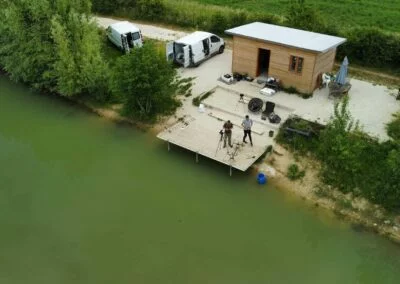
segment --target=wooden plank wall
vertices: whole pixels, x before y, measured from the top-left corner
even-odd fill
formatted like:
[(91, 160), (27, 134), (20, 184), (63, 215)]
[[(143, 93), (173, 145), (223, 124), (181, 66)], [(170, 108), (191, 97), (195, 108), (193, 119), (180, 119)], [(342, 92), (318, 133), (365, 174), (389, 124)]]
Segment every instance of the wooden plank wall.
[(310, 86), (314, 89), (317, 87), (318, 77), (319, 74), (328, 72), (332, 71), (333, 66), (336, 54), (336, 48), (328, 51), (324, 53), (320, 53), (317, 57), (314, 71), (312, 85)]
[[(329, 64), (332, 69), (335, 52), (333, 49), (326, 54), (319, 55), (318, 53), (314, 53), (301, 50), (241, 37), (234, 36), (232, 72), (245, 73), (253, 77), (257, 77), (258, 59), (258, 49), (260, 48), (270, 50), (270, 59), (268, 75), (279, 78), (284, 86), (287, 87), (294, 86), (300, 91), (308, 93), (313, 91), (316, 86), (316, 77), (314, 83), (314, 76), (321, 70), (326, 70)], [(304, 58), (303, 66), (303, 70), (301, 74), (289, 71), (290, 56), (298, 56)], [(315, 64), (317, 60), (322, 62), (318, 64)], [(318, 66), (318, 70), (314, 69)]]

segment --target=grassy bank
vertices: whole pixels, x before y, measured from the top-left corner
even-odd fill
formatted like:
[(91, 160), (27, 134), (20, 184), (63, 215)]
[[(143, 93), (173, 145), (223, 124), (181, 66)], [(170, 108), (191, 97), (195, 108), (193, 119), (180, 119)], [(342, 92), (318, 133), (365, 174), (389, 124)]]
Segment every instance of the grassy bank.
[[(298, 157), (312, 157), (320, 163), (319, 177), (325, 184), (346, 194), (350, 193), (356, 197), (362, 197), (374, 204), (378, 204), (391, 212), (400, 212), (400, 177), (399, 173), (400, 165), (400, 116), (394, 116), (393, 121), (388, 124), (386, 129), (390, 140), (382, 142), (375, 138), (367, 135), (357, 121), (353, 119), (347, 108), (349, 99), (345, 98), (341, 104), (335, 106), (333, 117), (326, 127), (297, 118), (292, 118), (285, 122), (276, 138), (278, 143), (284, 145)], [(297, 132), (289, 131), (286, 127), (297, 130)], [(301, 135), (308, 132), (308, 136)]]
[[(400, 22), (399, 12), (400, 10), (400, 1), (386, 0), (377, 1), (375, 0), (353, 0), (337, 1), (315, 0), (307, 0), (307, 3), (319, 10), (323, 17), (332, 23), (344, 29), (352, 28), (354, 26), (373, 27), (377, 27), (387, 31), (399, 32)], [(263, 11), (274, 14), (284, 16), (287, 12), (288, 0), (243, 0), (239, 1), (221, 0), (192, 0), (203, 4), (208, 4), (245, 10), (251, 12), (256, 12)]]

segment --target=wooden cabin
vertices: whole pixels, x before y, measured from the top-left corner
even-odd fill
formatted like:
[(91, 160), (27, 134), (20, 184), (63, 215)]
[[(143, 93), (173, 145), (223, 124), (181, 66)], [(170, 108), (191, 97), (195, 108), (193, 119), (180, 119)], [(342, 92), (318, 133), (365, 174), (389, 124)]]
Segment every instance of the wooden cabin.
[(255, 78), (261, 76), (278, 78), (284, 87), (294, 87), (299, 91), (306, 93), (312, 93), (317, 86), (318, 76), (322, 73), (331, 71), (334, 63), (337, 47), (346, 41), (346, 39), (338, 37), (301, 30), (257, 22), (230, 29), (225, 32), (233, 37), (232, 72), (236, 72), (242, 74), (247, 74)]

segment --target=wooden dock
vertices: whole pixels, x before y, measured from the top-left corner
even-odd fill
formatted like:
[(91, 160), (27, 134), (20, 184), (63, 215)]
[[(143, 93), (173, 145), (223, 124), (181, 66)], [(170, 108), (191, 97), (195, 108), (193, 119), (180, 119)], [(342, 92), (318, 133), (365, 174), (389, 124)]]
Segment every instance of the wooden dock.
[[(227, 146), (225, 149), (223, 139), (219, 133), (222, 127), (222, 122), (204, 113), (201, 119), (192, 118), (186, 121), (181, 121), (157, 135), (157, 137), (167, 142), (189, 150), (196, 154), (196, 161), (198, 161), (200, 155), (212, 159), (241, 171), (245, 171), (266, 151), (266, 145), (262, 146), (255, 142), (253, 147), (248, 144), (242, 143), (242, 131), (237, 125), (232, 135), (233, 148)], [(169, 144), (167, 149), (170, 149)], [(253, 140), (258, 138), (254, 137)]]
[[(231, 174), (233, 168), (241, 171), (245, 171), (255, 163), (264, 153), (269, 145), (274, 145), (273, 137), (268, 136), (271, 130), (276, 134), (280, 126), (261, 119), (261, 115), (249, 113), (246, 103), (253, 97), (245, 94), (244, 103), (239, 101), (238, 94), (221, 87), (216, 87), (213, 94), (203, 102), (205, 106), (204, 112), (200, 112), (194, 107), (195, 111), (188, 115), (182, 120), (158, 134), (157, 137), (167, 142), (169, 150), (171, 144), (178, 146), (191, 151), (195, 153), (196, 161), (199, 161), (199, 156), (203, 156), (229, 166)], [(242, 143), (243, 135), (243, 130), (240, 124), (247, 114), (253, 121), (252, 133), (253, 145)], [(226, 120), (230, 120), (234, 126), (232, 132), (232, 138), (233, 148), (228, 146), (224, 149), (224, 143), (220, 133)], [(284, 116), (288, 116), (289, 112), (285, 110)]]

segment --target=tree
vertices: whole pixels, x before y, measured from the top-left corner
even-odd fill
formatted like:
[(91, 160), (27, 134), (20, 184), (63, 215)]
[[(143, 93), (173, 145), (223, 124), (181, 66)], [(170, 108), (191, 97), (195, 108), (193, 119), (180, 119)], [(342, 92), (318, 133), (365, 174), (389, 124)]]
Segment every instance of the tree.
[(23, 0), (7, 1), (7, 5), (0, 12), (0, 64), (10, 75), (13, 80), (27, 83), (34, 87), (69, 96), (85, 92), (98, 94), (104, 85), (107, 75), (105, 65), (101, 57), (100, 43), (96, 25), (92, 21), (90, 17), (91, 4), (90, 0), (39, 0), (33, 1)]
[(151, 42), (140, 48), (133, 49), (131, 53), (121, 57), (117, 61), (113, 71), (112, 82), (112, 90), (114, 94), (122, 99), (124, 103), (123, 111), (125, 115), (144, 121), (153, 121), (160, 115), (172, 113), (179, 105), (175, 97), (178, 91), (176, 71), (171, 64), (166, 61), (164, 56), (159, 52)]
[(96, 95), (98, 99), (104, 99), (100, 94), (104, 95), (104, 90), (107, 91), (108, 68), (101, 54), (101, 44), (96, 25), (91, 19), (74, 12), (70, 12), (67, 17), (66, 22), (61, 16), (55, 16), (52, 20), (52, 37), (56, 46), (55, 51), (57, 60), (54, 64), (54, 75), (57, 79), (57, 89), (60, 94), (67, 96), (71, 96), (83, 93), (88, 93)]
[(320, 145), (318, 151), (318, 155), (323, 162), (323, 167), (322, 172), (323, 176), (328, 183), (334, 183), (340, 190), (347, 192), (351, 190), (357, 186), (354, 177), (363, 169), (359, 159), (364, 149), (364, 145), (361, 141), (364, 135), (359, 129), (358, 122), (354, 121), (348, 109), (348, 97), (345, 97), (341, 103), (335, 104), (333, 117), (326, 127), (321, 133), (320, 138)]
[(49, 33), (50, 27), (50, 19), (52, 12), (48, 0), (26, 1), (20, 0), (9, 1), (5, 9), (1, 9), (0, 14), (0, 31), (1, 35), (0, 40), (0, 63), (5, 70), (9, 73), (11, 78), (15, 80), (31, 84), (35, 87), (40, 88), (52, 89), (54, 82), (48, 75), (54, 61), (53, 57), (54, 51)]

